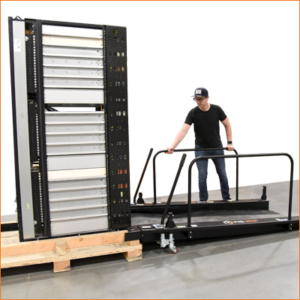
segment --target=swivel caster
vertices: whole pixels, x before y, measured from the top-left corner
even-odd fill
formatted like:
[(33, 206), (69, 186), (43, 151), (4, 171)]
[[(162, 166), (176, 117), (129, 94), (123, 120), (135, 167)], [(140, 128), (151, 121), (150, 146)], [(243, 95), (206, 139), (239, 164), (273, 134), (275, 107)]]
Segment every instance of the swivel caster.
[(177, 254), (178, 253), (178, 249), (176, 247), (175, 249), (171, 249), (172, 254)]

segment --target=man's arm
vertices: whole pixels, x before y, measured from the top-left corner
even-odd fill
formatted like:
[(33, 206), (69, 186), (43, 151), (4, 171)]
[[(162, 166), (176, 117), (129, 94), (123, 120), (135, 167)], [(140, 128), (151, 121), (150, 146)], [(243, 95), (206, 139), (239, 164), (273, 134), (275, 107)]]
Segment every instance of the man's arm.
[(224, 128), (225, 135), (226, 137), (226, 141), (231, 142), (233, 142), (233, 135), (232, 128), (232, 124), (229, 120), (229, 119), (228, 115), (227, 118), (223, 121), (221, 123)]
[(166, 147), (166, 148), (164, 149), (169, 151), (164, 154), (171, 155), (169, 154), (174, 154), (174, 151), (186, 137), (190, 130), (192, 126), (188, 124), (184, 123), (182, 123), (182, 125), (180, 129), (178, 130), (173, 142), (172, 143), (171, 145)]
[(184, 123), (182, 123), (182, 125), (180, 129), (178, 130), (173, 142), (172, 143), (170, 146), (172, 149), (176, 149), (184, 140), (189, 132), (192, 126), (188, 124)]
[(229, 125), (225, 127), (224, 128), (225, 135), (226, 137), (226, 141), (229, 142), (233, 142), (233, 135), (232, 128), (232, 124)]

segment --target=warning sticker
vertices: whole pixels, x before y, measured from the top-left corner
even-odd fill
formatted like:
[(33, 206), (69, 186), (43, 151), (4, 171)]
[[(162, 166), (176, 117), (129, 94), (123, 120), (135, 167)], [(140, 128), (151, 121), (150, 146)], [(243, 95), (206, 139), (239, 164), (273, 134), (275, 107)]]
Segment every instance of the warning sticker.
[(20, 39), (14, 39), (14, 52), (21, 52), (21, 43)]

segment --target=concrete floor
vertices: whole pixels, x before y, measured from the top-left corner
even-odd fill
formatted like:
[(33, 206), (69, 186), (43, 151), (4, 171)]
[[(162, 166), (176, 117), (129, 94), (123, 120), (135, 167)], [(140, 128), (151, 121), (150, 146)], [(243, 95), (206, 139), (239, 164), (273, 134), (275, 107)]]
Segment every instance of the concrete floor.
[[(127, 263), (121, 254), (72, 261), (72, 268), (70, 272), (54, 274), (52, 264), (48, 264), (2, 270), (1, 291), (1, 298), (6, 299), (69, 298), (78, 299), (115, 298), (128, 299), (147, 298), (206, 299), (299, 299), (299, 230), (290, 232), (233, 238), (209, 239), (175, 243), (179, 251), (176, 255), (170, 254), (169, 250), (161, 249), (155, 244), (144, 244), (143, 260)], [(288, 186), (287, 182), (268, 184), (268, 198), (270, 202), (270, 210), (279, 215), (286, 215), (287, 205)], [(299, 216), (299, 181), (294, 181), (293, 216)], [(252, 194), (254, 198), (260, 197), (261, 191), (261, 185), (241, 188), (241, 196)], [(213, 190), (211, 195), (220, 193)]]

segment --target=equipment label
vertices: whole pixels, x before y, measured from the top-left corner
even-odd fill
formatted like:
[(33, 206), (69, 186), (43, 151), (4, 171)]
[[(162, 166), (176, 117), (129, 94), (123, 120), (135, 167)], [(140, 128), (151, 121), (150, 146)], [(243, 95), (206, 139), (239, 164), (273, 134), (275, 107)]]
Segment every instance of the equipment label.
[(223, 221), (223, 223), (227, 225), (239, 224), (250, 223), (254, 223), (259, 221), (256, 219), (252, 219), (250, 220), (245, 220), (229, 221)]
[(239, 224), (245, 223), (246, 222), (241, 220), (239, 221), (223, 221), (223, 223), (228, 225)]
[(20, 39), (14, 39), (14, 52), (21, 52), (21, 43)]

